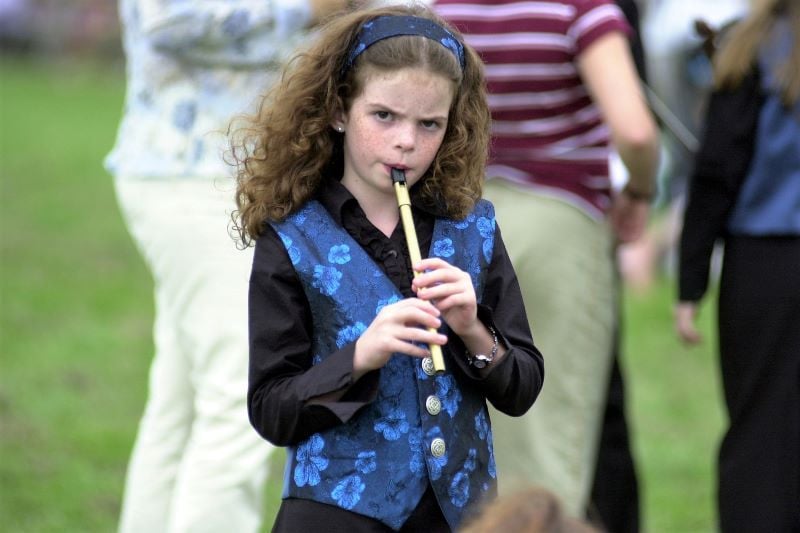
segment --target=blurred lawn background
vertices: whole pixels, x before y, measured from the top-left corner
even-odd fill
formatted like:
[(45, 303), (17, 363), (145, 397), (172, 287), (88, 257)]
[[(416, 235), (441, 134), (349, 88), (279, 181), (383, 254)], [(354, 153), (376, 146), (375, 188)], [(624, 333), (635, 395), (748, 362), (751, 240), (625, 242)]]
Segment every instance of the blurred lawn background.
[[(0, 530), (12, 532), (102, 532), (115, 530), (127, 461), (145, 399), (147, 372), (152, 353), (151, 333), (152, 309), (151, 279), (127, 233), (118, 212), (111, 181), (101, 162), (112, 145), (122, 104), (124, 79), (121, 65), (107, 63), (60, 63), (24, 61), (3, 57), (0, 74), (0, 369)], [(702, 316), (706, 341), (700, 348), (684, 349), (673, 337), (671, 319), (672, 281), (662, 279), (646, 294), (625, 296), (624, 370), (627, 379), (628, 407), (641, 486), (645, 532), (714, 532), (713, 463), (723, 422), (711, 323), (714, 312), (707, 304)], [(266, 498), (268, 524), (274, 515), (280, 490), (282, 453), (275, 455)]]

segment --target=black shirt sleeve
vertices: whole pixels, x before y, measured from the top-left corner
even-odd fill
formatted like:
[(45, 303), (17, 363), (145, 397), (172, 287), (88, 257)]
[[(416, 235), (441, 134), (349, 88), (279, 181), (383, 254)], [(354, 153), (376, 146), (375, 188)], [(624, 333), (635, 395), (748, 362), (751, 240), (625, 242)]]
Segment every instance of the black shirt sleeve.
[(714, 91), (710, 98), (706, 115), (705, 130), (700, 149), (696, 157), (694, 170), (691, 178), (688, 201), (684, 216), (679, 253), (679, 300), (684, 301), (699, 301), (707, 290), (711, 257), (716, 240), (724, 237), (726, 222), (747, 173), (754, 150), (757, 125), (764, 98), (759, 88), (759, 72), (755, 69), (735, 89)]
[(517, 277), (507, 252), (498, 225), (495, 235), (493, 257), (487, 272), (487, 277), (478, 313), (479, 318), (485, 325), (494, 327), (499, 341), (507, 350), (505, 356), (496, 364), (490, 364), (488, 373), (482, 373), (468, 364), (465, 346), (454, 334), (448, 344), (459, 372), (472, 382), (498, 410), (512, 416), (521, 416), (532, 406), (542, 388), (544, 376), (544, 366), (543, 357), (533, 342)]
[[(377, 396), (378, 372), (365, 374), (356, 384), (351, 383), (354, 345), (350, 344), (330, 355), (317, 365), (311, 363), (312, 327), (311, 311), (300, 280), (293, 268), (285, 248), (272, 228), (268, 227), (256, 243), (249, 295), (250, 366), (249, 373), (248, 407), (251, 424), (266, 440), (281, 446), (293, 444), (317, 432), (330, 428), (347, 421), (362, 407)], [(325, 401), (318, 398), (338, 392), (337, 401)]]

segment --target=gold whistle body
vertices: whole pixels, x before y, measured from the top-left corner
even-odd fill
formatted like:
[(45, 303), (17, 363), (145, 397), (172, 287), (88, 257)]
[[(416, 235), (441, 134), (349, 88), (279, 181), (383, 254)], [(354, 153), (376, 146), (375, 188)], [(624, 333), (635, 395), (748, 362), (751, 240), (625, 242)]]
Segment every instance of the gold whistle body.
[[(410, 199), (407, 188), (404, 172), (400, 169), (392, 168), (391, 173), (400, 213), (400, 216), (406, 238), (407, 245), (412, 264), (415, 264), (422, 259), (413, 219)], [(434, 344), (430, 344), (429, 347), (434, 368), (437, 373), (441, 373), (445, 371), (445, 366), (441, 346)], [(420, 274), (416, 271), (413, 271), (414, 278)], [(435, 328), (428, 328), (429, 331), (435, 332)]]

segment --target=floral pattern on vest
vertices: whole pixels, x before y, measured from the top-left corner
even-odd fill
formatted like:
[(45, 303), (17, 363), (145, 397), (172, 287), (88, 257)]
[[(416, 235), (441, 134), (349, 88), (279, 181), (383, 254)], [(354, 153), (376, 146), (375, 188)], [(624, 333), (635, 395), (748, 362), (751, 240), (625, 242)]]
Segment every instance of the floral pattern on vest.
[[(377, 519), (398, 530), (415, 509), (428, 485), (432, 486), (447, 521), (456, 530), (468, 508), (496, 490), (496, 474), (489, 419), (484, 398), (455, 379), (452, 359), (442, 375), (428, 375), (419, 359), (396, 353), (380, 372), (378, 398), (363, 409), (347, 424), (316, 434), (288, 450), (283, 497), (304, 498), (336, 506)], [(403, 298), (398, 290), (366, 252), (333, 220), (321, 204), (313, 200), (283, 222), (273, 224), (301, 280), (312, 311), (314, 327), (313, 361), (316, 365), (329, 354), (358, 338), (382, 308)], [(494, 245), (495, 221), (491, 203), (482, 200), (464, 220), (436, 219), (429, 256), (438, 256), (470, 274), (480, 302), (486, 269), (491, 259)], [(445, 360), (464, 356), (444, 348)]]

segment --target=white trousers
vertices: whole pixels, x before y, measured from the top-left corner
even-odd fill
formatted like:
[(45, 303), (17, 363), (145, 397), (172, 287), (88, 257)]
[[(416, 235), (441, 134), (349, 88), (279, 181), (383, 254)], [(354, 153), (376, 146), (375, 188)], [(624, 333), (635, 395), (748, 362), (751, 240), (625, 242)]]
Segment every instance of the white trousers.
[(545, 364), (545, 377), (542, 391), (533, 407), (521, 418), (512, 418), (492, 409), (490, 413), (501, 495), (530, 484), (543, 486), (557, 494), (570, 515), (582, 516), (589, 496), (594, 473), (611, 363), (614, 320), (614, 276), (611, 233), (608, 224), (594, 221), (578, 209), (561, 201), (519, 188), (499, 179), (487, 181), (484, 193), (494, 204), (504, 241), (518, 277), (535, 343), (542, 352)]
[(152, 274), (155, 287), (154, 357), (150, 371), (148, 398), (128, 469), (120, 523), (122, 533), (193, 532), (256, 532), (260, 526), (262, 494), (272, 445), (260, 438), (248, 422), (246, 407), (248, 361), (247, 304), (248, 283), (253, 250), (239, 251), (227, 230), (233, 208), (233, 180), (189, 179), (141, 179), (122, 177), (115, 181), (119, 204), (129, 229)]

